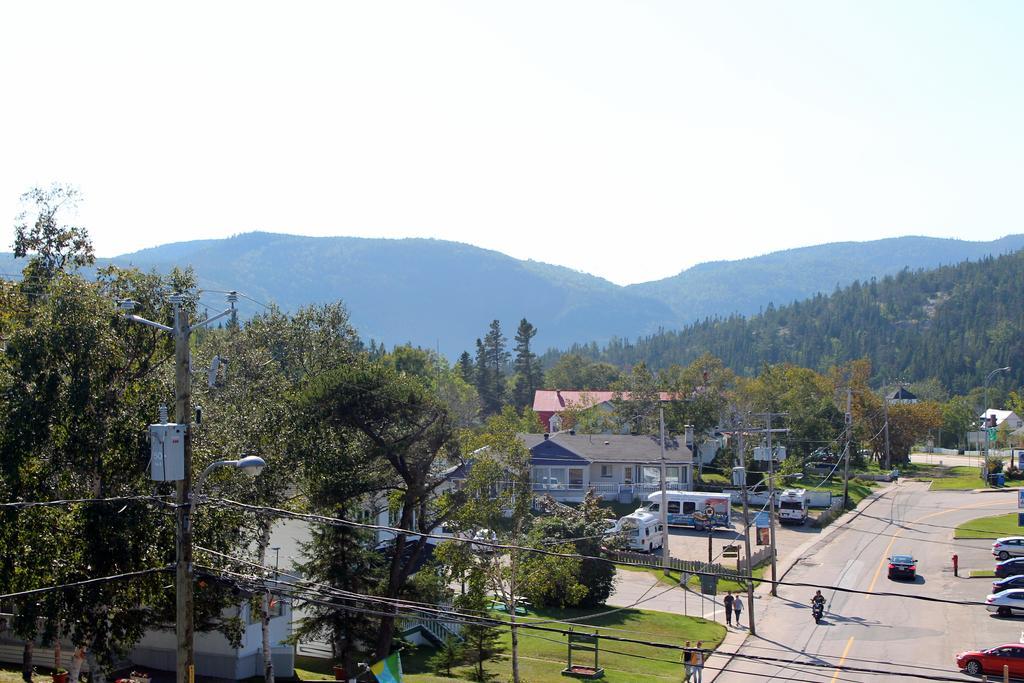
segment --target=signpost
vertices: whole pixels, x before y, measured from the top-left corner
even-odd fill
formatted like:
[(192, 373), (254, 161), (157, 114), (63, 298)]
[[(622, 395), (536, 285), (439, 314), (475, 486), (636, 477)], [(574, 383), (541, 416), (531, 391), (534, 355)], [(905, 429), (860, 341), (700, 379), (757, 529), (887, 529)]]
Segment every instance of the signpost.
[[(1024, 489), (1018, 491), (1018, 510), (1024, 510)], [(1024, 512), (1018, 512), (1018, 527), (1024, 527)]]

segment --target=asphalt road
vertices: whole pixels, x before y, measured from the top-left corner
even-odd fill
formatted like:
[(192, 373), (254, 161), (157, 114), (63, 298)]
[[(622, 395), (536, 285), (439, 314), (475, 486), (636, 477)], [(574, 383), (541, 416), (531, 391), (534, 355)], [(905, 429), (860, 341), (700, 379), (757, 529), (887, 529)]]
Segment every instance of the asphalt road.
[[(953, 527), (967, 519), (1016, 510), (1016, 492), (928, 492), (926, 483), (906, 482), (892, 488), (846, 525), (809, 549), (785, 576), (784, 581), (813, 583), (875, 593), (871, 596), (823, 589), (827, 602), (825, 618), (819, 626), (813, 623), (808, 604), (815, 589), (803, 587), (779, 587), (777, 598), (760, 599), (756, 636), (749, 637), (739, 651), (740, 655), (782, 658), (783, 662), (758, 662), (736, 657), (716, 680), (723, 683), (759, 681), (842, 681), (927, 680), (906, 675), (911, 673), (978, 681), (955, 670), (954, 652), (1018, 641), (1024, 629), (1024, 619), (997, 619), (979, 605), (955, 605), (879, 595), (883, 592), (981, 602), (990, 591), (992, 579), (965, 579), (970, 569), (992, 569), (991, 540), (953, 541)], [(921, 573), (915, 583), (890, 581), (886, 575), (886, 558), (893, 553), (913, 554)], [(811, 661), (877, 670), (883, 673), (843, 671), (800, 665)], [(960, 555), (960, 579), (952, 575), (951, 557), (954, 551)]]

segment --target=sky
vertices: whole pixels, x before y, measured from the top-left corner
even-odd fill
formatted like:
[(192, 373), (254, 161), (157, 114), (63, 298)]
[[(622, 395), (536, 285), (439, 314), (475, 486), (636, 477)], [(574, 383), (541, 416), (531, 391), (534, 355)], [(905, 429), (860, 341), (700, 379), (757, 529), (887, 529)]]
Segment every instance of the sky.
[(487, 2), (48, 2), (44, 0), (0, 5), (0, 217), (0, 251), (11, 248), (20, 195), (33, 186), (66, 183), (79, 187), (84, 201), (71, 221), (87, 227), (101, 257), (171, 242), (220, 237), (256, 230), (299, 234), (452, 240), (568, 267), (626, 284), (668, 277), (699, 262), (748, 257), (797, 246), (908, 235), (987, 240), (1024, 231), (1024, 81), (1024, 3), (1012, 1), (603, 2), (599, 0)]

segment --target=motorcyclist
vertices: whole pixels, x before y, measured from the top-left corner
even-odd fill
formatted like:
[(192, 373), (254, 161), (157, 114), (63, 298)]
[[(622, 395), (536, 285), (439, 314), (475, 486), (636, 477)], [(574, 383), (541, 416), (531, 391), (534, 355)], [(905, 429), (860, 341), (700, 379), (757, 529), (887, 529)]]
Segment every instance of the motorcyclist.
[(815, 594), (812, 598), (811, 603), (812, 609), (817, 608), (823, 611), (824, 609), (825, 599), (820, 590), (817, 590)]

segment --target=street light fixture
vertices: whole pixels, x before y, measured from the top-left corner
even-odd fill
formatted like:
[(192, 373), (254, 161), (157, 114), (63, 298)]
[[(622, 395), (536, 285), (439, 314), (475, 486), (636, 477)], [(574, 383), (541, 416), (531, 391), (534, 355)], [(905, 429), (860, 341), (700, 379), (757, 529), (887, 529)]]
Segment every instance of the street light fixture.
[(984, 443), (984, 465), (982, 474), (987, 486), (989, 482), (989, 442), (987, 429), (988, 425), (989, 406), (988, 403), (988, 387), (991, 379), (997, 374), (1001, 372), (1009, 372), (1011, 368), (1007, 365), (1006, 367), (998, 368), (988, 373), (985, 379), (984, 386), (984, 395), (983, 418), (982, 427)]
[[(190, 498), (190, 510), (193, 514), (202, 488), (208, 476), (213, 470), (228, 467), (233, 467), (254, 478), (261, 473), (266, 464), (260, 456), (246, 456), (240, 459), (215, 461), (206, 467), (197, 479)], [(189, 569), (190, 573), (192, 568), (190, 563)]]

